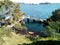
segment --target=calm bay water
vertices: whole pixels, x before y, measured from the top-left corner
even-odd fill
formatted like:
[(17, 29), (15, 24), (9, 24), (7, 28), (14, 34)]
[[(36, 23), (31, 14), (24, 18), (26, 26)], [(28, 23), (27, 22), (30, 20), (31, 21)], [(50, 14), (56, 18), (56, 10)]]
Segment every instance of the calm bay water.
[[(31, 16), (31, 18), (35, 17), (39, 19), (39, 18), (42, 18), (42, 19), (47, 19), (47, 17), (52, 15), (52, 11), (55, 11), (55, 10), (60, 8), (60, 4), (40, 4), (40, 5), (29, 5), (29, 4), (20, 4), (21, 11), (25, 12), (25, 16)], [(29, 23), (26, 23), (26, 25), (29, 29), (32, 29), (32, 30), (41, 30), (44, 29), (41, 27), (41, 25), (38, 24), (31, 24), (31, 23), (29, 24)], [(38, 25), (39, 25), (39, 26)], [(38, 27), (38, 28), (37, 28)]]

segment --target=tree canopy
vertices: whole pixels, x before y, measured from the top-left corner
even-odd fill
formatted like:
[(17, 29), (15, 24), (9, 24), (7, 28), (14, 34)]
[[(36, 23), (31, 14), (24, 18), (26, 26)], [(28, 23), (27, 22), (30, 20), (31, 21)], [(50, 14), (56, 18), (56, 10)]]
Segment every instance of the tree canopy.
[(60, 9), (58, 9), (52, 12), (51, 20), (52, 19), (54, 21), (60, 21)]
[(50, 19), (48, 22), (48, 26), (47, 24), (46, 29), (48, 33), (51, 37), (58, 37), (59, 38), (60, 37), (59, 32), (60, 34), (60, 9), (58, 9), (52, 12), (52, 16), (48, 19)]

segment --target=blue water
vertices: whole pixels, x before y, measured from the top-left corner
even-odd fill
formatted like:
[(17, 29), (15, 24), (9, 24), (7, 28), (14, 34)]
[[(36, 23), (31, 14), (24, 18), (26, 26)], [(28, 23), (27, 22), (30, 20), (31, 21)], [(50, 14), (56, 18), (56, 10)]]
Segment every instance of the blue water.
[(44, 27), (42, 25), (44, 24), (34, 23), (30, 23), (26, 22), (25, 25), (29, 31), (40, 31), (44, 30)]
[(26, 17), (27, 16), (30, 15), (32, 17), (40, 18), (45, 19), (49, 16), (51, 16), (51, 12), (55, 10), (56, 9), (60, 8), (60, 4), (46, 4), (34, 5), (24, 4), (20, 4), (21, 11), (25, 12)]
[[(20, 8), (22, 12), (25, 12), (25, 16), (31, 16), (31, 18), (35, 17), (39, 19), (39, 18), (46, 19), (48, 19), (46, 18), (52, 15), (52, 11), (56, 11), (55, 10), (60, 8), (60, 4), (46, 4), (34, 5), (24, 4), (20, 4)], [(28, 29), (33, 30), (42, 30), (44, 28), (40, 26), (42, 25), (37, 24), (27, 23), (26, 22), (26, 27), (27, 25)], [(38, 25), (39, 25), (39, 26), (38, 27)]]

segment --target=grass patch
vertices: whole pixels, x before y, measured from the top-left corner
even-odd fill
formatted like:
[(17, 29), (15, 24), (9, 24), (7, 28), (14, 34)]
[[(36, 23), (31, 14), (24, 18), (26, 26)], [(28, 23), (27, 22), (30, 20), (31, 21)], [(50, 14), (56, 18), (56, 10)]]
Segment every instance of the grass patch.
[(13, 33), (12, 32), (12, 36), (10, 38), (5, 36), (4, 38), (3, 36), (3, 38), (5, 42), (3, 45), (16, 45), (25, 43), (28, 44), (33, 42), (24, 36), (26, 35), (20, 35)]

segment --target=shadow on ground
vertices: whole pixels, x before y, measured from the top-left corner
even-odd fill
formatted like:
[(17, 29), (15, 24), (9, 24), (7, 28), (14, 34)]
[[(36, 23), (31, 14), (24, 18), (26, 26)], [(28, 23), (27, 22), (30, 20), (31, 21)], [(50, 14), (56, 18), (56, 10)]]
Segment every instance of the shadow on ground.
[[(22, 44), (23, 45), (60, 45), (60, 41), (55, 41), (50, 40), (46, 41), (37, 41), (30, 44)], [(21, 45), (21, 44), (17, 44), (20, 45)]]

